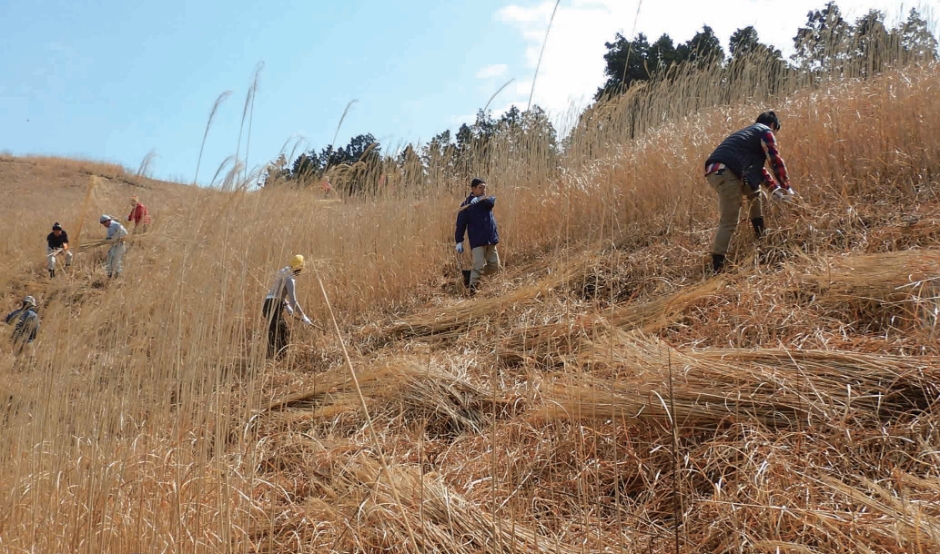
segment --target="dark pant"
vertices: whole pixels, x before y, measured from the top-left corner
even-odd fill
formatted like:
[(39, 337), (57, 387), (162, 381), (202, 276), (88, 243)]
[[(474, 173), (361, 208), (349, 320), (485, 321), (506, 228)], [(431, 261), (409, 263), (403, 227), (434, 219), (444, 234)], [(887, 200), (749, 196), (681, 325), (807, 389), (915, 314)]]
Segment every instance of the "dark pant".
[(263, 305), (263, 314), (268, 323), (268, 332), (267, 351), (269, 356), (277, 356), (281, 351), (289, 342), (289, 328), (283, 316), (283, 304), (281, 300), (270, 298), (266, 298)]

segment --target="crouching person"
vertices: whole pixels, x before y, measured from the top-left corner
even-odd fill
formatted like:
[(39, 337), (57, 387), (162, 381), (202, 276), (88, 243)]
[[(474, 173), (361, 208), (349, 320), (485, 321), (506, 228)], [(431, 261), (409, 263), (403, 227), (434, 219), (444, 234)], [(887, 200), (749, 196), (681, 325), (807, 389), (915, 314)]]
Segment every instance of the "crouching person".
[(69, 247), (69, 241), (67, 233), (57, 221), (52, 227), (52, 232), (47, 237), (47, 258), (48, 262), (47, 267), (50, 277), (55, 277), (55, 273), (58, 255), (63, 254), (65, 258), (65, 268), (69, 268), (73, 259), (73, 255)]
[(26, 351), (32, 355), (32, 344), (37, 337), (40, 325), (40, 320), (36, 310), (37, 304), (35, 299), (31, 296), (26, 296), (22, 302), (22, 306), (18, 309), (13, 311), (6, 316), (4, 323), (15, 326), (12, 335), (13, 351), (15, 355), (19, 355)]

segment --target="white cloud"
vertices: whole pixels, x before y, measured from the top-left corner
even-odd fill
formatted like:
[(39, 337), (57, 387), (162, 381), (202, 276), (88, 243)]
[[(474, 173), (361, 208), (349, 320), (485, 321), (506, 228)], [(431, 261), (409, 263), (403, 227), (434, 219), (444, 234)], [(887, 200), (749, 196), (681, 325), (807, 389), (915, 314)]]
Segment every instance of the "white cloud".
[(505, 64), (493, 64), (481, 68), (476, 74), (477, 79), (488, 79), (498, 77), (504, 75), (507, 71), (509, 67)]
[(451, 117), (451, 124), (455, 129), (463, 124), (473, 124), (476, 120), (476, 114), (465, 114)]
[[(580, 106), (590, 102), (598, 87), (605, 81), (604, 66), (605, 42), (612, 41), (617, 31), (630, 38), (640, 31), (653, 41), (665, 32), (677, 43), (688, 41), (704, 24), (711, 26), (727, 51), (727, 41), (736, 29), (754, 25), (762, 42), (772, 43), (788, 57), (792, 52), (792, 39), (799, 27), (805, 24), (807, 12), (822, 8), (826, 0), (720, 0), (709, 2), (694, 0), (643, 2), (637, 18), (638, 0), (574, 0), (558, 6), (538, 73), (533, 101), (555, 115), (565, 114), (573, 105)], [(505, 6), (496, 12), (495, 19), (514, 28), (526, 42), (523, 74), (525, 78), (506, 90), (504, 102), (518, 102), (525, 105), (554, 4), (554, 0), (546, 0), (540, 3), (526, 6), (518, 4)], [(853, 20), (871, 9), (886, 11), (888, 22), (896, 22), (901, 15), (897, 0), (837, 0), (846, 19)], [(929, 0), (935, 6), (938, 0)]]

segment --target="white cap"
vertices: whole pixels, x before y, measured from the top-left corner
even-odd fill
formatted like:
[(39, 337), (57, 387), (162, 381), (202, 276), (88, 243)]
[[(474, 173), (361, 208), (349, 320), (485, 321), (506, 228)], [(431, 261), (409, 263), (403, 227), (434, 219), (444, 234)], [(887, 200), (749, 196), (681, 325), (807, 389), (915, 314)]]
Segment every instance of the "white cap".
[(102, 215), (99, 220), (99, 223), (103, 223), (112, 220), (111, 216), (104, 214), (106, 215)]

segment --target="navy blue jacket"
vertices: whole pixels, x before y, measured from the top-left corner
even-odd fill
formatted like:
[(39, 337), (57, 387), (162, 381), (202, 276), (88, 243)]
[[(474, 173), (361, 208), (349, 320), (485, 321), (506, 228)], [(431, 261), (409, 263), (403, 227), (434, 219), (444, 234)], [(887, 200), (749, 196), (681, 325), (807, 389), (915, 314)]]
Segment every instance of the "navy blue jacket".
[[(498, 244), (499, 240), (496, 222), (492, 212), (495, 204), (495, 196), (484, 196), (477, 203), (461, 210), (458, 214), (456, 224), (455, 243), (463, 243), (465, 232), (468, 236), (471, 249), (481, 246)], [(475, 196), (471, 195), (460, 205), (466, 207)]]

